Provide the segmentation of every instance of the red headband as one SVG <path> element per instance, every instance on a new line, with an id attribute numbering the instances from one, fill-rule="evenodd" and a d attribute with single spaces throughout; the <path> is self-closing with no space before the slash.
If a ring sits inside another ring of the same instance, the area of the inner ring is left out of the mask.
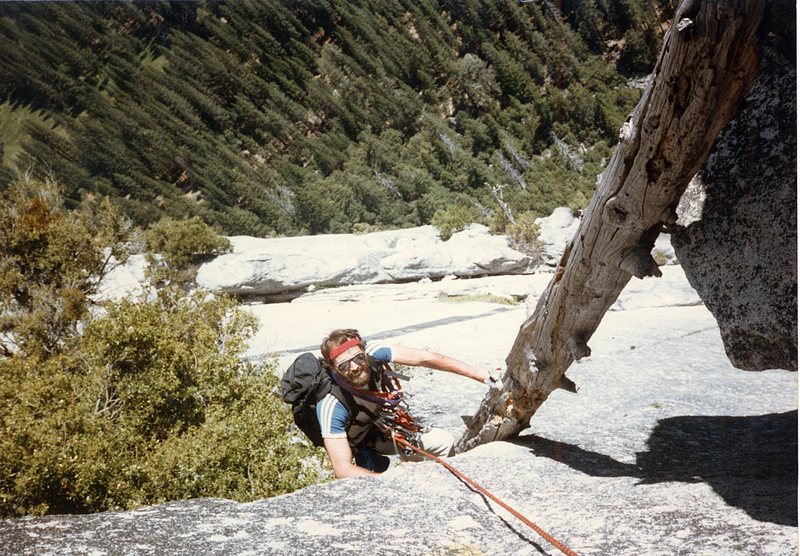
<path id="1" fill-rule="evenodd" d="M 352 347 L 361 344 L 361 338 L 352 338 L 340 345 L 330 351 L 329 356 L 329 360 L 332 361 L 339 355 L 347 350 Z"/>

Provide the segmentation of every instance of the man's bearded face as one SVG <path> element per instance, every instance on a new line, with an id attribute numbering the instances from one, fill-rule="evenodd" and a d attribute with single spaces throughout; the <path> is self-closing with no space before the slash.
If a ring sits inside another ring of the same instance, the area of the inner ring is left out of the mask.
<path id="1" fill-rule="evenodd" d="M 361 389 L 367 388 L 370 376 L 370 368 L 366 355 L 360 346 L 354 346 L 337 356 L 333 363 L 334 369 L 345 381 L 350 386 Z"/>

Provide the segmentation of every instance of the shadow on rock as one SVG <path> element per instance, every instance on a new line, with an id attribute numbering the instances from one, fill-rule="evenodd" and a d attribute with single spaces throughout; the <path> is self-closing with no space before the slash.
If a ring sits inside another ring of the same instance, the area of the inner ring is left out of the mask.
<path id="1" fill-rule="evenodd" d="M 756 520 L 797 527 L 798 445 L 798 411 L 784 413 L 742 417 L 722 416 L 681 416 L 659 420 L 647 443 L 648 451 L 636 453 L 636 464 L 622 463 L 606 455 L 586 450 L 576 446 L 533 435 L 518 438 L 513 442 L 529 447 L 535 455 L 553 459 L 591 476 L 606 477 L 626 476 L 640 478 L 643 485 L 669 481 L 690 482 L 705 482 L 730 505 L 742 509 Z"/>

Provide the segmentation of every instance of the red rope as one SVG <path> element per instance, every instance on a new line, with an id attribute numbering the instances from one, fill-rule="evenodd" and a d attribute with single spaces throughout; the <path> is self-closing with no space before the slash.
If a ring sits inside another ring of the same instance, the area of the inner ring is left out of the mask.
<path id="1" fill-rule="evenodd" d="M 535 531 L 538 534 L 553 546 L 568 556 L 579 556 L 575 552 L 542 529 L 513 508 L 499 499 L 484 488 L 446 462 L 442 459 L 427 452 L 413 445 L 407 441 L 400 435 L 396 434 L 395 438 L 397 442 L 430 459 L 440 464 L 457 477 L 488 497 Z"/>

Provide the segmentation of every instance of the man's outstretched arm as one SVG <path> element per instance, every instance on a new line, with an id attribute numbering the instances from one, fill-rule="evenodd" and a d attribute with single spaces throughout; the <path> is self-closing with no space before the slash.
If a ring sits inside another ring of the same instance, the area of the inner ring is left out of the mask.
<path id="1" fill-rule="evenodd" d="M 393 358 L 393 362 L 397 364 L 411 366 L 421 366 L 442 371 L 450 372 L 485 383 L 490 376 L 489 370 L 482 369 L 445 355 L 430 351 L 394 344 L 391 346 Z"/>

